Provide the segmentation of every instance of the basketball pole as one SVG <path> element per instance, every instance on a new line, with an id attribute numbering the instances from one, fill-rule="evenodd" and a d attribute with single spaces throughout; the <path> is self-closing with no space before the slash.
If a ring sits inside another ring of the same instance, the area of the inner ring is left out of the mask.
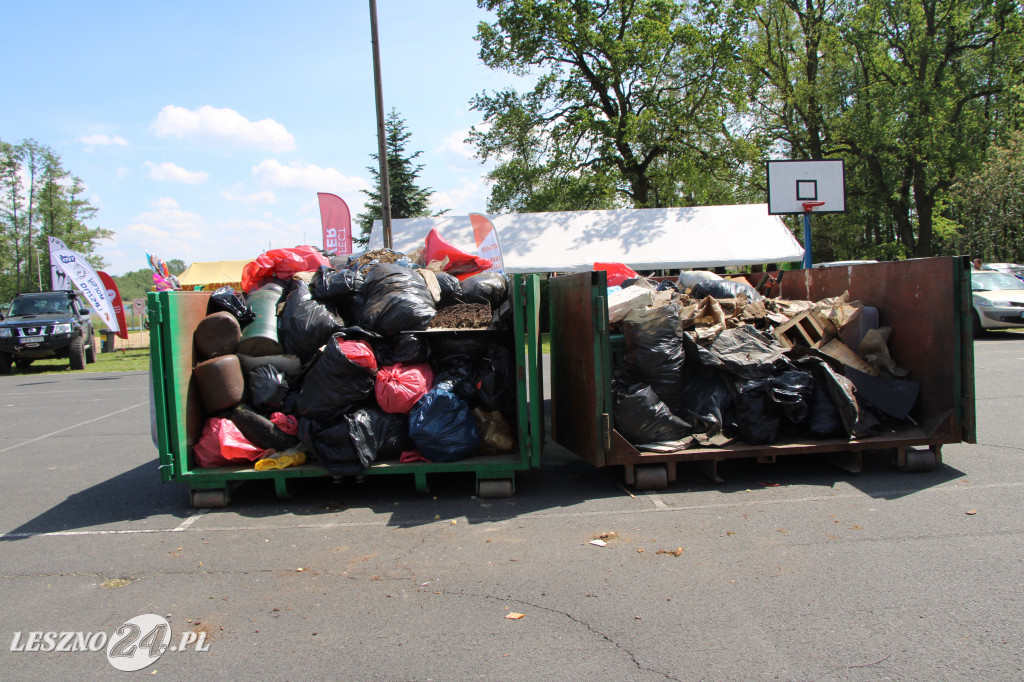
<path id="1" fill-rule="evenodd" d="M 804 256 L 802 266 L 805 269 L 811 269 L 813 264 L 811 242 L 811 225 L 810 216 L 814 207 L 824 205 L 825 202 L 821 202 L 809 201 L 802 204 L 804 210 L 803 215 L 804 239 Z"/>

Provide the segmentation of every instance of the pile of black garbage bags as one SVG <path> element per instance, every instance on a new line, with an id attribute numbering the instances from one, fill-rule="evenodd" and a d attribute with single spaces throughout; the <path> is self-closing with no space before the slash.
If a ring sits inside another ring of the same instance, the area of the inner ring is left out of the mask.
<path id="1" fill-rule="evenodd" d="M 866 374 L 806 345 L 784 349 L 770 332 L 767 324 L 742 324 L 703 335 L 680 318 L 681 304 L 673 302 L 630 315 L 622 322 L 624 353 L 614 376 L 613 389 L 615 427 L 633 446 L 688 440 L 684 447 L 714 439 L 760 445 L 798 439 L 864 438 L 876 434 L 907 418 L 920 390 L 918 381 Z M 702 296 L 729 298 L 748 293 L 720 286 L 718 292 L 698 292 Z"/>
<path id="2" fill-rule="evenodd" d="M 426 272 L 402 254 L 391 252 L 370 260 L 351 258 L 284 281 L 269 276 L 246 296 L 225 286 L 210 297 L 210 317 L 230 316 L 239 326 L 236 340 L 218 344 L 204 339 L 203 319 L 195 335 L 197 347 L 219 347 L 193 370 L 209 420 L 229 419 L 262 457 L 295 447 L 335 474 L 357 474 L 375 462 L 387 460 L 449 462 L 477 454 L 513 451 L 516 402 L 512 324 L 507 277 L 490 271 L 460 279 L 445 272 Z M 467 303 L 488 304 L 493 314 L 487 329 L 451 331 L 428 329 L 439 310 Z M 221 453 L 230 452 L 222 438 Z M 240 384 L 236 390 L 224 390 L 233 383 Z"/>

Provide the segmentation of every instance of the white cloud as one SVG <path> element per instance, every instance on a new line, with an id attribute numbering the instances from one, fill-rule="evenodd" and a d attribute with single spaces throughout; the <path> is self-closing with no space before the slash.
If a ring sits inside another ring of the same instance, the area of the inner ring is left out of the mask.
<path id="1" fill-rule="evenodd" d="M 172 163 L 168 162 L 157 164 L 148 161 L 144 164 L 150 169 L 149 176 L 153 179 L 163 181 L 169 181 L 190 184 L 200 184 L 206 181 L 209 177 L 208 173 L 200 171 L 195 172 L 189 171 Z"/>
<path id="2" fill-rule="evenodd" d="M 126 139 L 118 135 L 96 134 L 79 137 L 78 141 L 85 145 L 86 150 L 90 150 L 94 147 L 101 146 L 127 146 L 128 143 Z"/>
<path id="3" fill-rule="evenodd" d="M 264 186 L 285 189 L 302 189 L 338 193 L 351 193 L 369 187 L 366 181 L 359 177 L 349 177 L 332 168 L 322 168 L 316 165 L 297 162 L 285 165 L 275 159 L 268 159 L 253 167 L 252 172 L 259 183 Z"/>
<path id="4" fill-rule="evenodd" d="M 161 197 L 149 203 L 150 207 L 169 209 L 179 208 L 176 200 L 170 197 Z"/>
<path id="5" fill-rule="evenodd" d="M 192 138 L 223 141 L 228 143 L 257 148 L 275 152 L 288 151 L 295 148 L 295 139 L 283 125 L 269 118 L 253 122 L 232 109 L 218 108 L 206 105 L 194 110 L 168 105 L 160 111 L 150 129 L 159 137 Z"/>
<path id="6" fill-rule="evenodd" d="M 469 129 L 461 129 L 453 132 L 445 138 L 437 149 L 438 152 L 452 154 L 467 160 L 472 160 L 475 153 L 475 148 L 471 145 L 465 142 L 469 135 Z"/>
<path id="7" fill-rule="evenodd" d="M 431 210 L 435 212 L 440 210 L 449 209 L 452 215 L 463 215 L 473 212 L 485 213 L 487 200 L 489 193 L 486 183 L 482 177 L 468 178 L 464 177 L 460 179 L 461 186 L 444 190 L 435 191 L 431 197 Z"/>
<path id="8" fill-rule="evenodd" d="M 273 204 L 277 202 L 276 195 L 270 190 L 246 194 L 236 194 L 225 190 L 221 194 L 229 201 L 244 204 Z"/>

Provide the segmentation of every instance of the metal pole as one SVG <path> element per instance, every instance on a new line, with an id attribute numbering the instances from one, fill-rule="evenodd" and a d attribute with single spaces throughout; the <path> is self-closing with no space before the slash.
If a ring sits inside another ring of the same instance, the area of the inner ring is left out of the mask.
<path id="1" fill-rule="evenodd" d="M 810 219 L 811 211 L 805 209 L 803 216 L 804 238 L 804 249 L 803 268 L 808 269 L 812 268 L 811 233 L 811 226 Z"/>
<path id="2" fill-rule="evenodd" d="M 376 10 L 376 0 L 369 0 L 371 27 L 371 41 L 373 57 L 377 127 L 380 184 L 384 248 L 392 249 L 392 237 L 390 193 L 387 159 L 380 62 Z"/>

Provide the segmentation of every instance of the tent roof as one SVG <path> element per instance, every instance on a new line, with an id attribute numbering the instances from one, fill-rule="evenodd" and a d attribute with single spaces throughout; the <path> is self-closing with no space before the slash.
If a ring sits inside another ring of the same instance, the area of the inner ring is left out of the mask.
<path id="1" fill-rule="evenodd" d="M 803 248 L 778 216 L 767 214 L 767 203 L 701 207 L 488 215 L 498 232 L 506 272 L 565 272 L 591 270 L 595 262 L 621 262 L 637 270 L 730 266 L 797 261 L 803 259 Z M 423 245 L 426 236 L 434 226 L 445 240 L 470 253 L 477 253 L 469 216 L 441 216 L 432 218 L 397 219 L 392 221 L 392 241 L 394 250 L 407 253 Z M 383 246 L 382 221 L 374 221 L 369 248 L 379 248 Z"/>
<path id="2" fill-rule="evenodd" d="M 194 262 L 178 276 L 179 283 L 183 286 L 192 286 L 212 284 L 220 284 L 241 283 L 243 267 L 254 259 L 243 260 L 200 262 Z"/>

